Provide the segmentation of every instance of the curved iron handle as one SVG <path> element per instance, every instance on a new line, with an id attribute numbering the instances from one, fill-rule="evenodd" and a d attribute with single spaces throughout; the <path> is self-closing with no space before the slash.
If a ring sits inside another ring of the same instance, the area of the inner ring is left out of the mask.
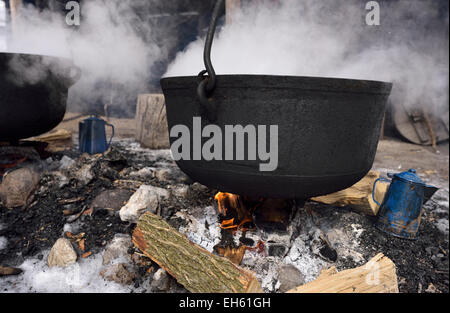
<path id="1" fill-rule="evenodd" d="M 209 120 L 215 120 L 215 115 L 210 99 L 211 94 L 214 89 L 216 85 L 216 74 L 213 66 L 211 60 L 211 53 L 212 45 L 217 24 L 219 17 L 220 11 L 224 3 L 224 0 L 217 0 L 213 11 L 212 18 L 208 31 L 205 43 L 203 59 L 206 70 L 202 70 L 199 74 L 201 80 L 198 86 L 197 91 L 198 97 L 201 103 L 205 108 L 208 114 L 207 113 Z M 206 73 L 209 76 L 205 76 Z"/>
<path id="2" fill-rule="evenodd" d="M 379 206 L 381 206 L 381 205 L 375 198 L 376 183 L 379 181 L 384 181 L 389 183 L 392 182 L 388 179 L 381 177 L 377 179 L 376 179 L 373 185 L 372 197 L 374 202 Z"/>
<path id="3" fill-rule="evenodd" d="M 110 146 L 115 133 L 115 129 L 113 125 L 109 123 L 105 122 L 106 125 L 111 127 L 112 129 L 112 133 L 109 141 L 107 145 L 108 150 Z"/>

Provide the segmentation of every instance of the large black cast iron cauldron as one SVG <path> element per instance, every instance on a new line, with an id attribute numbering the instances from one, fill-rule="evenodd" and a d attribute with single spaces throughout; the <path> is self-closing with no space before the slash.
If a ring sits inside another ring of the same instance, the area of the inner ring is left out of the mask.
<path id="1" fill-rule="evenodd" d="M 0 141 L 13 141 L 38 135 L 49 131 L 60 123 L 65 114 L 69 87 L 75 83 L 80 76 L 80 72 L 69 60 L 47 56 L 10 53 L 0 53 Z"/>
<path id="2" fill-rule="evenodd" d="M 225 125 L 278 125 L 278 168 L 270 172 L 261 172 L 259 168 L 261 161 L 187 160 L 178 160 L 177 165 L 192 179 L 212 188 L 241 195 L 305 199 L 315 196 L 327 194 L 349 187 L 365 176 L 372 166 L 377 147 L 382 120 L 392 84 L 382 82 L 324 78 L 252 75 L 215 75 L 209 58 L 211 46 L 221 0 L 216 5 L 213 21 L 205 47 L 205 63 L 209 76 L 204 76 L 205 70 L 198 77 L 169 77 L 161 80 L 161 85 L 165 95 L 169 130 L 176 125 L 185 125 L 193 133 L 193 117 L 201 117 L 202 125 L 212 124 L 217 125 L 224 131 Z M 170 138 L 172 144 L 178 138 Z M 194 149 L 192 139 L 190 149 Z M 231 148 L 223 146 L 223 150 Z"/>

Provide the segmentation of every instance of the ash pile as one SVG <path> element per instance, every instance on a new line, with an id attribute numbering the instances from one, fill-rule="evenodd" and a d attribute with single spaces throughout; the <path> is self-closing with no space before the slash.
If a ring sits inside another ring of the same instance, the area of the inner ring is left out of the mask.
<path id="1" fill-rule="evenodd" d="M 448 187 L 439 190 L 424 207 L 418 240 L 412 241 L 396 238 L 380 232 L 373 226 L 375 218 L 348 206 L 329 205 L 315 201 L 300 203 L 290 200 L 250 199 L 213 190 L 192 181 L 178 169 L 168 150 L 151 150 L 130 139 L 116 139 L 106 153 L 97 155 L 79 154 L 75 148 L 42 156 L 36 151 L 26 158 L 14 158 L 16 163 L 3 169 L 0 193 L 0 292 L 187 292 L 195 290 L 207 290 L 207 285 L 193 289 L 180 278 L 167 253 L 165 258 L 158 257 L 158 245 L 152 253 L 141 248 L 138 240 L 134 237 L 141 218 L 147 214 L 164 225 L 164 230 L 171 234 L 182 234 L 189 244 L 178 242 L 180 254 L 188 246 L 207 258 L 223 257 L 231 262 L 235 268 L 253 274 L 263 292 L 286 292 L 319 281 L 323 274 L 331 275 L 330 268 L 342 275 L 350 274 L 350 270 L 362 268 L 381 253 L 388 259 L 394 270 L 395 286 L 390 286 L 400 292 L 448 292 Z"/>

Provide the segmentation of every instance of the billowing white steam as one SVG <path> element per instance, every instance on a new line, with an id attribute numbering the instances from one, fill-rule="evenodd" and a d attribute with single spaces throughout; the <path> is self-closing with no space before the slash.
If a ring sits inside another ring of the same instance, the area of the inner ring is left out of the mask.
<path id="1" fill-rule="evenodd" d="M 439 1 L 380 1 L 381 26 L 368 26 L 364 20 L 368 12 L 365 7 L 366 1 L 288 0 L 277 2 L 261 0 L 245 8 L 233 18 L 233 23 L 222 28 L 218 33 L 213 44 L 212 61 L 217 74 L 261 74 L 334 77 L 390 81 L 395 82 L 391 99 L 397 104 L 401 103 L 411 106 L 427 106 L 431 112 L 440 112 L 448 110 L 448 12 L 439 12 Z M 195 75 L 204 68 L 202 59 L 204 39 L 198 39 L 179 54 L 164 76 L 174 76 Z M 446 28 L 434 29 L 424 29 L 422 25 L 427 21 L 438 21 L 438 14 L 443 14 Z M 382 31 L 386 34 L 383 40 L 378 31 Z"/>
<path id="2" fill-rule="evenodd" d="M 23 9 L 19 20 L 15 24 L 8 47 L 8 52 L 18 52 L 66 57 L 71 58 L 82 71 L 82 78 L 71 90 L 70 101 L 75 108 L 79 105 L 86 107 L 97 101 L 103 103 L 113 101 L 115 105 L 120 104 L 128 104 L 135 99 L 138 93 L 148 92 L 148 87 L 151 76 L 151 66 L 164 55 L 158 45 L 151 41 L 150 35 L 152 29 L 149 23 L 139 20 L 135 8 L 150 6 L 150 1 L 140 0 L 108 1 L 104 0 L 89 0 L 82 3 L 81 7 L 82 21 L 77 31 L 65 24 L 64 16 L 48 11 L 39 12 L 32 5 Z"/>

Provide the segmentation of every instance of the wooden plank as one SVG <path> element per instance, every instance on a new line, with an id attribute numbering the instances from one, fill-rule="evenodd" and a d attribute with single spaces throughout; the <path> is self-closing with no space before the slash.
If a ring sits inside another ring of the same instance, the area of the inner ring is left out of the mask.
<path id="1" fill-rule="evenodd" d="M 136 140 L 146 147 L 153 149 L 167 149 L 170 147 L 169 140 L 169 136 L 164 96 L 161 94 L 142 94 L 138 96 L 135 120 L 136 126 Z"/>
<path id="2" fill-rule="evenodd" d="M 191 242 L 183 235 L 173 228 L 159 216 L 147 212 L 141 216 L 135 229 L 133 235 L 133 241 L 134 245 L 155 262 L 164 269 L 189 291 L 199 293 L 262 292 L 261 288 L 253 273 L 243 269 L 236 265 L 226 258 L 214 255 L 205 249 Z"/>
<path id="3" fill-rule="evenodd" d="M 288 291 L 288 293 L 398 293 L 398 285 L 395 265 L 390 259 L 379 253 L 363 266 L 338 272 L 332 267 L 322 272 L 317 280 L 295 288 Z"/>
<path id="4" fill-rule="evenodd" d="M 380 173 L 376 171 L 370 171 L 364 178 L 354 185 L 344 190 L 327 195 L 313 198 L 310 200 L 330 205 L 342 207 L 345 206 L 349 206 L 368 215 L 376 216 L 380 207 L 373 201 L 372 196 L 373 185 L 376 179 L 380 178 Z M 382 203 L 383 200 L 389 186 L 388 182 L 377 182 L 375 193 L 375 197 L 378 202 Z"/>

